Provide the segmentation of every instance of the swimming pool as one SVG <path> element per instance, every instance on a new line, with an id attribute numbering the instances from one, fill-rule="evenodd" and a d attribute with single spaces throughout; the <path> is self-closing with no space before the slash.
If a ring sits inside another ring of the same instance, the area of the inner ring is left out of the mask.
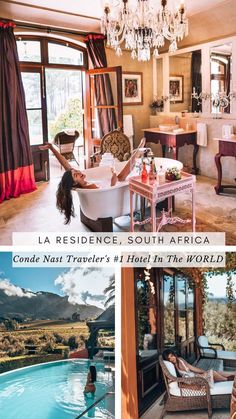
<path id="1" fill-rule="evenodd" d="M 97 362 L 96 363 L 86 360 L 66 360 L 37 365 L 16 370 L 6 373 L 0 375 L 0 417 L 7 419 L 75 419 L 93 404 L 97 400 L 112 389 L 112 378 L 110 373 L 105 371 L 103 363 Z M 114 417 L 114 395 L 109 395 L 83 415 L 83 418 L 110 419 Z M 83 392 L 87 377 L 88 369 L 90 365 L 96 365 L 97 373 L 96 392 L 94 396 L 90 394 L 85 396 Z"/>

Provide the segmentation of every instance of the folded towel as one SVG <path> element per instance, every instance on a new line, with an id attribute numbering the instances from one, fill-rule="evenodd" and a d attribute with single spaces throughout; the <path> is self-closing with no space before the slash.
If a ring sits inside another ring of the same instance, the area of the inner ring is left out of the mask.
<path id="1" fill-rule="evenodd" d="M 230 138 L 233 133 L 233 126 L 228 124 L 227 125 L 223 125 L 222 128 L 222 137 L 225 138 Z"/>
<path id="2" fill-rule="evenodd" d="M 197 126 L 197 144 L 200 146 L 207 146 L 207 127 L 206 123 L 198 123 Z"/>
<path id="3" fill-rule="evenodd" d="M 131 147 L 131 152 L 133 149 L 133 138 L 134 134 L 133 123 L 133 119 L 132 115 L 123 115 L 123 129 L 124 133 L 129 139 Z"/>

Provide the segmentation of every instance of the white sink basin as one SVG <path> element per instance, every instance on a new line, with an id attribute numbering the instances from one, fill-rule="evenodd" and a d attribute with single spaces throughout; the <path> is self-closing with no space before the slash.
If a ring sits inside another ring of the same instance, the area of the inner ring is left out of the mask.
<path id="1" fill-rule="evenodd" d="M 177 160 L 166 158 L 159 157 L 155 157 L 154 160 L 155 165 L 157 172 L 160 168 L 161 165 L 164 170 L 175 168 L 174 167 L 178 169 L 178 170 L 182 170 L 183 168 L 183 163 Z"/>
<path id="2" fill-rule="evenodd" d="M 169 124 L 162 124 L 164 125 L 159 125 L 160 132 L 161 131 L 171 131 L 179 128 L 179 125 Z"/>

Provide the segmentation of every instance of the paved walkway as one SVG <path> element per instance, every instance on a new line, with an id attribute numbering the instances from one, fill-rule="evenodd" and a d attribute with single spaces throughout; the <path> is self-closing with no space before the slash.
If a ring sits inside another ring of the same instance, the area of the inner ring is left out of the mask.
<path id="1" fill-rule="evenodd" d="M 164 419 L 208 419 L 208 415 L 206 410 L 201 410 L 203 411 L 198 411 L 194 412 L 190 411 L 182 412 L 178 413 L 178 412 L 169 413 L 164 416 Z M 160 399 L 140 418 L 143 419 L 160 419 L 163 408 L 164 407 L 159 405 L 161 399 Z M 219 410 L 214 410 L 213 414 L 212 419 L 229 419 L 230 415 L 229 410 L 221 409 L 217 409 Z"/>

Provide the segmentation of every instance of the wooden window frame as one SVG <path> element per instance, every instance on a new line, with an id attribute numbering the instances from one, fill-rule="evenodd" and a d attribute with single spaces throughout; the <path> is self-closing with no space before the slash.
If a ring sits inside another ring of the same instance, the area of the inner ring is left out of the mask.
<path id="1" fill-rule="evenodd" d="M 46 76 L 45 69 L 61 69 L 68 70 L 81 71 L 81 85 L 84 86 L 83 76 L 83 72 L 87 71 L 88 63 L 88 57 L 86 48 L 83 47 L 68 41 L 58 40 L 57 38 L 47 37 L 32 35 L 15 35 L 16 40 L 36 41 L 40 41 L 41 62 L 24 61 L 20 61 L 20 72 L 41 72 L 41 90 L 42 112 L 42 122 L 43 138 L 43 142 L 48 142 L 48 127 L 47 114 L 46 91 Z M 48 43 L 54 43 L 76 49 L 82 52 L 84 57 L 84 61 L 83 65 L 59 64 L 53 64 L 49 63 L 48 50 Z M 83 105 L 83 91 L 82 93 L 82 107 Z M 38 146 L 30 146 L 34 148 Z"/>

